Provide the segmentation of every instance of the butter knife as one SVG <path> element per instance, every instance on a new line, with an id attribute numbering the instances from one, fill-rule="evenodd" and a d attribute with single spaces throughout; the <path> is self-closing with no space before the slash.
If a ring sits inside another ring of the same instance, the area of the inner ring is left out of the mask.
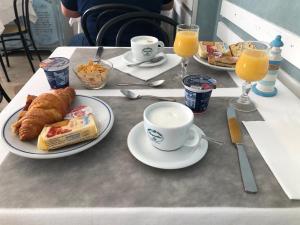
<path id="1" fill-rule="evenodd" d="M 103 52 L 103 46 L 99 46 L 97 50 L 96 54 L 93 59 L 93 62 L 98 63 L 99 63 L 100 59 L 101 61 L 101 56 Z"/>
<path id="2" fill-rule="evenodd" d="M 239 162 L 243 184 L 245 192 L 252 193 L 257 193 L 257 186 L 255 180 L 249 161 L 244 147 L 242 143 L 242 135 L 240 125 L 237 119 L 235 109 L 231 106 L 230 105 L 227 109 L 227 113 L 228 125 L 231 137 L 232 143 L 236 145 L 238 153 Z"/>

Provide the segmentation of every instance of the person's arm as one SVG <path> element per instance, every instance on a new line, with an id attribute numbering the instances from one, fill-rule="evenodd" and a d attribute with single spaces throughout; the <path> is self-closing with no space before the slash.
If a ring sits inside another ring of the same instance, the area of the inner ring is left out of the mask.
<path id="1" fill-rule="evenodd" d="M 164 4 L 162 5 L 161 10 L 171 10 L 172 9 L 174 4 L 174 0 L 164 0 Z"/>
<path id="2" fill-rule="evenodd" d="M 71 1 L 64 0 L 62 0 L 61 3 L 61 10 L 64 16 L 72 18 L 76 18 L 81 16 L 80 15 L 77 11 L 77 5 L 76 1 L 72 1 L 74 3 L 68 3 Z"/>

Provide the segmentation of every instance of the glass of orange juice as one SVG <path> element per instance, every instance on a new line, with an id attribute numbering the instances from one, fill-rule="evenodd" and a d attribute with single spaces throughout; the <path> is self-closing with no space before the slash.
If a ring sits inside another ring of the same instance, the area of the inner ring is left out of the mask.
<path id="1" fill-rule="evenodd" d="M 266 43 L 257 41 L 245 42 L 244 46 L 236 64 L 235 71 L 238 77 L 245 81 L 242 87 L 242 95 L 236 100 L 231 101 L 231 103 L 235 108 L 235 109 L 239 111 L 247 112 L 256 111 L 256 106 L 250 99 L 248 95 L 251 89 L 251 82 L 260 80 L 264 78 L 268 71 L 269 63 L 269 55 L 270 45 Z"/>
<path id="2" fill-rule="evenodd" d="M 185 77 L 187 74 L 187 69 L 189 57 L 191 57 L 195 54 L 197 53 L 199 44 L 198 38 L 199 34 L 199 26 L 193 24 L 189 25 L 185 24 L 181 24 L 177 26 L 176 35 L 174 43 L 174 52 L 181 57 L 182 57 L 181 66 L 181 70 L 180 74 L 181 78 Z"/>

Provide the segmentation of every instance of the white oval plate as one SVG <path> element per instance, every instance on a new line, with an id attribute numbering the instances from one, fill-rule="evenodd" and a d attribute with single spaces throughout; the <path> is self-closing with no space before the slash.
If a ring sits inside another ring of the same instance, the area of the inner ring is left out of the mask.
<path id="1" fill-rule="evenodd" d="M 235 68 L 229 67 L 225 67 L 214 65 L 209 64 L 207 60 L 200 57 L 197 54 L 193 56 L 194 59 L 200 63 L 211 68 L 216 70 L 227 71 L 235 71 Z"/>
<path id="2" fill-rule="evenodd" d="M 17 120 L 19 112 L 23 109 L 21 109 L 12 114 L 5 123 L 1 132 L 1 137 L 5 144 L 7 149 L 13 153 L 20 156 L 29 158 L 42 159 L 47 159 L 64 157 L 72 155 L 88 149 L 96 144 L 104 138 L 108 134 L 112 127 L 114 122 L 114 116 L 112 110 L 108 104 L 101 100 L 93 97 L 86 96 L 80 95 L 76 95 L 75 99 L 71 107 L 73 108 L 80 105 L 84 105 L 89 106 L 93 109 L 93 113 L 97 121 L 100 125 L 100 135 L 95 139 L 72 145 L 61 148 L 56 150 L 49 151 L 44 151 L 37 149 L 37 140 L 29 142 L 24 142 L 20 141 L 17 135 L 13 134 L 11 130 L 11 125 Z"/>
<path id="3" fill-rule="evenodd" d="M 145 164 L 156 168 L 165 169 L 178 169 L 187 167 L 192 165 L 196 163 L 203 158 L 206 153 L 208 148 L 208 141 L 202 138 L 198 146 L 193 148 L 189 147 L 183 147 L 175 151 L 162 151 L 152 146 L 145 133 L 144 128 L 143 121 L 133 127 L 129 133 L 127 140 L 129 150 L 134 157 L 140 161 Z M 200 128 L 195 125 L 194 126 L 198 129 L 199 135 L 204 134 Z"/>
<path id="4" fill-rule="evenodd" d="M 167 57 L 166 54 L 165 54 L 161 52 L 162 53 L 157 54 L 155 57 L 159 56 L 163 56 L 164 58 L 158 62 L 154 63 L 147 62 L 142 64 L 138 65 L 138 67 L 153 67 L 158 66 L 166 62 L 167 61 Z M 123 60 L 124 60 L 126 64 L 130 64 L 137 63 L 137 61 L 133 58 L 132 53 L 131 51 L 127 51 L 127 52 L 123 54 Z"/>

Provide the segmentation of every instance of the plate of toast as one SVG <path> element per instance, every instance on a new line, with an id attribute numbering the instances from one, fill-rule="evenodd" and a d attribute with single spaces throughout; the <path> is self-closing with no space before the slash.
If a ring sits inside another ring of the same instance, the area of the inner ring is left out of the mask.
<path id="1" fill-rule="evenodd" d="M 237 60 L 245 46 L 245 42 L 241 42 L 229 45 L 223 42 L 209 41 L 200 41 L 199 44 L 198 52 L 194 57 L 195 60 L 204 65 L 217 70 L 234 71 Z M 251 47 L 250 44 L 249 42 L 249 47 Z"/>
<path id="2" fill-rule="evenodd" d="M 23 157 L 39 159 L 47 159 L 64 157 L 72 155 L 88 149 L 95 145 L 99 142 L 108 134 L 112 127 L 114 122 L 114 116 L 112 110 L 109 105 L 100 99 L 88 96 L 80 95 L 76 95 L 74 89 L 68 87 L 64 89 L 58 89 L 48 93 L 44 93 L 37 96 L 28 95 L 26 103 L 24 101 L 24 107 L 12 113 L 4 123 L 1 132 L 1 137 L 9 151 L 15 154 Z"/>

